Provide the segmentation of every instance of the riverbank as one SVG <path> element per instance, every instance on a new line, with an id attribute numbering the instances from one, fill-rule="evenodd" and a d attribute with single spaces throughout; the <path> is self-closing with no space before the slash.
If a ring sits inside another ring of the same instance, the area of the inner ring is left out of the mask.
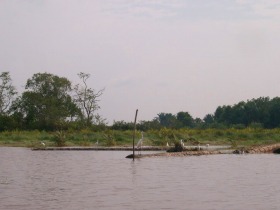
<path id="1" fill-rule="evenodd" d="M 280 129 L 252 129 L 247 128 L 245 129 L 184 129 L 174 130 L 170 129 L 150 130 L 144 132 L 144 137 L 143 146 L 167 146 L 167 142 L 170 146 L 175 141 L 179 141 L 182 139 L 187 146 L 206 145 L 229 145 L 235 148 L 242 146 L 248 148 L 257 145 L 267 145 L 280 143 Z M 114 146 L 123 147 L 132 145 L 132 141 L 133 131 L 128 130 L 126 131 L 114 130 L 98 131 L 86 130 L 76 131 L 50 132 L 34 130 L 35 131 L 22 131 L 17 130 L 13 131 L 8 131 L 0 132 L 0 146 L 19 147 L 30 147 L 28 148 L 40 147 L 43 142 L 46 147 L 54 147 L 60 145 L 68 147 L 93 147 L 97 146 L 104 147 L 110 147 Z M 141 137 L 141 132 L 137 130 L 135 138 L 135 142 L 136 144 Z"/>
<path id="2" fill-rule="evenodd" d="M 248 149 L 240 148 L 242 149 L 231 149 L 230 146 L 212 146 L 212 148 L 203 148 L 200 150 L 198 150 L 193 147 L 186 147 L 184 151 L 180 152 L 167 152 L 151 154 L 147 154 L 139 155 L 141 157 L 165 156 L 191 156 L 195 155 L 197 156 L 201 155 L 224 154 L 245 154 L 268 153 L 280 153 L 280 144 L 273 144 L 271 145 L 256 146 Z M 40 147 L 36 148 L 32 148 L 32 150 L 37 151 L 93 151 L 131 151 L 134 149 L 131 147 Z M 165 151 L 171 147 L 148 146 L 146 146 L 139 149 L 135 149 L 136 152 L 145 151 Z"/>
<path id="3" fill-rule="evenodd" d="M 44 147 L 32 148 L 32 150 L 37 151 L 58 151 L 62 150 L 67 151 L 67 150 L 74 151 L 83 151 L 81 150 L 90 151 L 132 151 L 133 149 L 134 148 L 125 146 L 121 147 L 105 147 L 99 146 L 101 147 L 94 146 L 96 147 Z M 167 147 L 151 146 L 146 146 L 141 148 L 141 151 L 166 151 L 168 149 Z M 139 149 L 134 150 L 136 151 L 140 151 Z"/>
<path id="4" fill-rule="evenodd" d="M 192 151 L 174 152 L 157 153 L 151 154 L 137 154 L 136 153 L 135 158 L 154 157 L 176 157 L 193 156 L 209 155 L 226 154 L 233 154 L 233 151 L 235 150 L 219 150 L 209 151 L 202 150 L 198 151 Z M 125 158 L 133 158 L 133 154 L 129 155 Z"/>
<path id="5" fill-rule="evenodd" d="M 227 154 L 256 154 L 269 153 L 273 153 L 280 154 L 280 144 L 273 144 L 271 145 L 257 146 L 246 150 L 242 148 L 240 149 L 235 150 L 231 149 L 213 150 L 207 150 L 191 151 L 175 152 L 167 153 L 169 152 L 163 153 L 147 154 L 135 155 L 135 158 L 152 157 L 175 157 L 194 156 L 208 155 Z M 133 155 L 128 155 L 127 158 L 133 158 Z"/>
<path id="6" fill-rule="evenodd" d="M 250 154 L 273 153 L 280 153 L 280 143 L 277 144 L 267 145 L 251 147 L 252 148 L 246 149 L 242 148 L 238 149 L 232 149 L 228 146 L 212 146 L 212 148 L 206 147 L 198 150 L 192 146 L 186 147 L 184 151 L 180 152 L 167 152 L 165 151 L 171 147 L 148 146 L 141 148 L 141 151 L 163 151 L 159 152 L 150 154 L 138 154 L 141 153 L 139 149 L 135 149 L 135 158 L 155 157 L 173 157 L 196 156 L 206 155 L 229 154 Z M 38 148 L 32 148 L 32 150 L 37 151 L 131 151 L 134 149 L 131 147 L 40 147 Z M 133 153 L 125 157 L 128 158 L 133 158 Z"/>
<path id="7" fill-rule="evenodd" d="M 246 150 L 246 153 L 252 154 L 265 153 L 280 153 L 280 143 L 276 144 L 268 145 L 259 146 L 251 147 L 251 148 Z"/>
<path id="8" fill-rule="evenodd" d="M 231 147 L 226 145 L 220 146 L 222 145 L 218 145 L 214 146 L 208 147 L 203 148 L 202 146 L 201 150 L 197 150 L 197 148 L 193 146 L 191 146 L 185 147 L 185 151 L 181 152 L 166 152 L 170 147 L 148 146 L 142 147 L 141 150 L 139 149 L 135 149 L 135 158 L 154 157 L 170 157 L 197 156 L 204 155 L 225 154 L 233 154 L 234 150 L 229 148 Z M 33 151 L 133 151 L 133 147 L 40 147 L 38 148 L 32 148 Z M 141 151 L 163 151 L 161 152 L 152 153 L 146 154 L 138 154 L 142 152 Z M 132 157 L 134 156 L 130 155 L 126 157 L 129 158 L 134 158 Z"/>

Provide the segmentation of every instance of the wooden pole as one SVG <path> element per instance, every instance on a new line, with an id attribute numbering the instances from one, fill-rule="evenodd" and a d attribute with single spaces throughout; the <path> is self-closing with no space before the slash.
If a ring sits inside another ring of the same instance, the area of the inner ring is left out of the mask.
<path id="1" fill-rule="evenodd" d="M 136 127 L 136 123 L 138 111 L 138 108 L 136 111 L 134 123 L 134 127 L 133 140 L 133 161 L 135 157 L 135 147 L 134 144 L 135 146 L 135 141 Z"/>

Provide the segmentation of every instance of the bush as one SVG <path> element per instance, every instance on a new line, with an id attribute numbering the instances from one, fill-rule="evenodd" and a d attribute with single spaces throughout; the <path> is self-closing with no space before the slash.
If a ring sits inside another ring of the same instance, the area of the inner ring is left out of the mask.
<path id="1" fill-rule="evenodd" d="M 237 129 L 245 129 L 246 128 L 244 124 L 235 124 L 231 126 L 232 128 Z"/>
<path id="2" fill-rule="evenodd" d="M 250 128 L 257 129 L 263 128 L 263 124 L 261 123 L 251 123 L 249 126 Z"/>
<path id="3" fill-rule="evenodd" d="M 108 146 L 116 146 L 116 142 L 113 131 L 109 130 L 105 130 L 107 131 L 104 131 L 103 136 L 105 140 L 105 145 Z"/>
<path id="4" fill-rule="evenodd" d="M 60 147 L 61 146 L 65 146 L 66 144 L 66 136 L 64 131 L 59 131 L 55 132 L 55 133 L 53 137 L 53 141 L 54 141 L 56 145 Z"/>

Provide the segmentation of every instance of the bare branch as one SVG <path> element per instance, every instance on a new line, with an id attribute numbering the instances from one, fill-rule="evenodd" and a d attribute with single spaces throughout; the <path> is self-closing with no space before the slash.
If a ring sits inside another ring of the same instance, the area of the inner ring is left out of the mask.
<path id="1" fill-rule="evenodd" d="M 75 94 L 75 98 L 76 104 L 80 107 L 82 111 L 84 116 L 83 116 L 86 120 L 86 124 L 89 125 L 91 124 L 93 119 L 95 115 L 94 114 L 96 110 L 100 108 L 97 103 L 100 100 L 96 100 L 103 94 L 104 90 L 104 89 L 99 90 L 96 94 L 94 89 L 88 87 L 87 81 L 91 75 L 81 72 L 78 75 L 80 79 L 81 79 L 83 84 L 81 85 L 77 84 L 74 88 Z"/>

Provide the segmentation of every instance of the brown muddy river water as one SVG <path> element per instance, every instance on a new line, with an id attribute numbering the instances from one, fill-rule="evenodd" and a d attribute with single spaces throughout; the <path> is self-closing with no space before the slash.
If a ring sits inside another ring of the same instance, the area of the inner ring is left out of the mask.
<path id="1" fill-rule="evenodd" d="M 67 210 L 77 210 L 100 209 L 104 210 L 117 209 L 123 210 L 164 209 L 188 210 L 233 209 L 280 209 L 280 166 L 280 155 L 271 154 L 245 155 L 215 155 L 205 156 L 144 158 L 133 161 L 124 157 L 132 152 L 126 151 L 35 151 L 24 148 L 0 148 L 0 209 L 7 210 Z"/>

